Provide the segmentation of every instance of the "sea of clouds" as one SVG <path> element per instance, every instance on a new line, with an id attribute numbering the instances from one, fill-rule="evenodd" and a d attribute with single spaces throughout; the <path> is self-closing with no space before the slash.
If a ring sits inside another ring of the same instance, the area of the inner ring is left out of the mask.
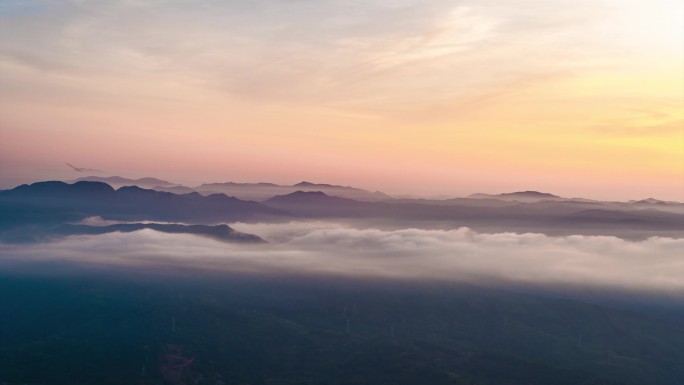
<path id="1" fill-rule="evenodd" d="M 51 242 L 28 244 L 0 244 L 0 263 L 11 261 L 65 261 L 101 265 L 111 265 L 141 269 L 206 269 L 236 273 L 294 275 L 316 275 L 424 281 L 506 284 L 569 287 L 592 287 L 616 290 L 652 292 L 684 297 L 684 239 L 654 237 L 637 242 L 604 236 L 573 236 L 553 237 L 540 234 L 478 233 L 466 228 L 447 230 L 402 229 L 396 230 L 360 229 L 326 222 L 295 222 L 283 224 L 232 224 L 236 230 L 259 235 L 269 243 L 260 245 L 228 243 L 189 234 L 169 234 L 148 230 L 126 233 L 72 236 Z"/>

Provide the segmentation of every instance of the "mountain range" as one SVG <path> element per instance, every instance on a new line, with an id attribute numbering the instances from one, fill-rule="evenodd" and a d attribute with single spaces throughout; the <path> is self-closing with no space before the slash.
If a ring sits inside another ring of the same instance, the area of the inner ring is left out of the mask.
<path id="1" fill-rule="evenodd" d="M 135 179 L 130 179 L 116 176 L 110 177 L 87 176 L 71 182 L 88 181 L 105 182 L 116 188 L 133 185 L 154 190 L 182 194 L 197 192 L 203 195 L 209 195 L 221 193 L 241 199 L 246 200 L 262 201 L 277 195 L 283 195 L 298 191 L 321 191 L 331 195 L 365 201 L 378 201 L 392 198 L 388 195 L 379 191 L 373 192 L 354 187 L 314 183 L 305 181 L 292 185 L 282 185 L 271 183 L 238 183 L 234 182 L 212 183 L 205 183 L 195 187 L 189 187 L 150 177 Z"/>
<path id="2" fill-rule="evenodd" d="M 86 177 L 82 177 L 70 182 L 71 183 L 85 181 L 106 183 L 115 188 L 126 186 L 133 186 L 133 185 L 145 188 L 152 188 L 157 186 L 162 187 L 169 187 L 174 186 L 177 184 L 156 178 L 150 177 L 145 177 L 137 179 L 131 179 L 118 176 L 103 177 L 97 176 L 88 176 Z"/>
<path id="3" fill-rule="evenodd" d="M 47 227 L 57 234 L 68 233 L 62 225 L 78 223 L 86 218 L 96 216 L 129 224 L 143 221 L 180 223 L 188 225 L 213 225 L 236 222 L 276 222 L 298 220 L 321 220 L 341 222 L 360 227 L 450 229 L 460 227 L 469 227 L 482 232 L 533 232 L 551 235 L 609 235 L 633 239 L 643 239 L 654 236 L 684 237 L 684 204 L 647 199 L 629 202 L 604 202 L 580 199 L 570 199 L 542 192 L 528 191 L 495 195 L 479 194 L 470 197 L 440 200 L 420 199 L 395 199 L 381 193 L 372 193 L 356 188 L 303 182 L 291 187 L 267 183 L 249 184 L 229 183 L 205 184 L 203 188 L 241 192 L 242 196 L 267 197 L 260 202 L 246 200 L 220 193 L 204 195 L 196 191 L 180 194 L 132 186 L 114 187 L 102 182 L 79 181 L 71 184 L 57 181 L 48 181 L 19 186 L 13 189 L 0 191 L 0 232 L 12 230 L 15 234 L 19 226 L 30 226 L 39 234 Z M 337 196 L 316 189 L 322 190 L 386 198 L 374 201 Z M 284 194 L 266 195 L 295 188 L 305 189 Z M 125 231 L 124 227 L 111 227 L 112 231 Z M 153 178 L 142 178 L 148 183 Z"/>
<path id="4" fill-rule="evenodd" d="M 246 201 L 220 194 L 205 196 L 195 193 L 181 195 L 141 188 L 136 186 L 127 186 L 116 189 L 105 183 L 99 182 L 77 182 L 72 184 L 56 181 L 49 181 L 20 186 L 10 190 L 0 191 L 0 231 L 16 230 L 19 226 L 29 227 L 36 231 L 36 226 L 42 228 L 51 227 L 57 232 L 61 231 L 57 226 L 80 221 L 88 217 L 97 216 L 111 220 L 132 222 L 145 221 L 182 222 L 188 224 L 217 224 L 229 221 L 268 221 L 291 216 L 278 209 L 269 207 L 257 202 Z"/>
<path id="5" fill-rule="evenodd" d="M 468 198 L 475 199 L 494 199 L 515 201 L 528 202 L 535 202 L 543 200 L 561 200 L 565 199 L 559 196 L 548 193 L 544 193 L 535 191 L 523 191 L 521 192 L 505 193 L 493 195 L 491 194 L 478 193 L 469 195 Z"/>
<path id="6" fill-rule="evenodd" d="M 267 206 L 280 209 L 301 218 L 344 220 L 353 224 L 370 225 L 379 227 L 400 228 L 412 227 L 449 229 L 463 226 L 486 232 L 535 232 L 553 235 L 611 235 L 628 238 L 643 239 L 653 235 L 684 236 L 684 214 L 676 210 L 670 211 L 658 210 L 651 208 L 645 209 L 638 205 L 568 200 L 558 200 L 525 202 L 500 200 L 485 201 L 471 198 L 434 201 L 426 200 L 392 200 L 380 202 L 364 202 L 329 196 L 321 192 L 297 192 L 283 196 L 277 196 L 264 202 Z M 682 209 L 679 204 L 675 209 Z"/>

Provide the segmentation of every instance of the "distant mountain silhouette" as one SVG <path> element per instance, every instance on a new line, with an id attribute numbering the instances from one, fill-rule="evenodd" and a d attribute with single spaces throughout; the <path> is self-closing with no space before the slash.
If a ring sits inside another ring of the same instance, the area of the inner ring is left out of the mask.
<path id="1" fill-rule="evenodd" d="M 632 225 L 636 227 L 640 225 L 655 227 L 668 228 L 674 227 L 684 228 L 684 215 L 649 209 L 645 210 L 641 209 L 625 211 L 602 209 L 589 209 L 573 213 L 564 217 L 564 221 L 584 222 L 587 225 L 592 225 L 596 226 L 605 224 L 618 225 Z"/>
<path id="2" fill-rule="evenodd" d="M 156 186 L 165 187 L 175 186 L 177 184 L 160 179 L 149 177 L 145 177 L 137 179 L 131 179 L 118 176 L 103 177 L 97 176 L 85 176 L 87 177 L 82 177 L 75 180 L 73 182 L 87 181 L 94 182 L 101 182 L 106 183 L 116 188 L 123 186 L 132 185 L 147 188 L 152 188 Z"/>
<path id="3" fill-rule="evenodd" d="M 173 186 L 162 186 L 156 185 L 150 188 L 153 190 L 159 191 L 170 192 L 176 194 L 187 194 L 192 193 L 197 191 L 192 188 L 188 187 L 179 185 Z"/>
<path id="4" fill-rule="evenodd" d="M 342 186 L 336 186 L 328 184 L 318 184 L 310 182 L 304 181 L 303 181 L 291 186 L 293 187 L 314 188 L 314 187 L 319 188 L 340 187 Z"/>
<path id="5" fill-rule="evenodd" d="M 525 197 L 546 198 L 560 198 L 559 196 L 548 193 L 544 193 L 536 191 L 524 191 L 520 192 L 506 193 L 499 194 L 499 196 L 506 197 Z"/>
<path id="6" fill-rule="evenodd" d="M 635 209 L 626 203 L 606 203 L 593 201 L 544 199 L 527 202 L 518 200 L 461 198 L 445 200 L 406 199 L 375 202 L 365 202 L 330 196 L 322 192 L 297 191 L 292 193 L 274 197 L 263 202 L 267 206 L 280 209 L 302 218 L 341 220 L 368 225 L 396 228 L 416 227 L 435 228 L 453 228 L 463 226 L 471 227 L 481 231 L 539 232 L 552 235 L 584 234 L 589 235 L 614 235 L 635 238 L 642 238 L 656 234 L 684 235 L 684 216 L 680 213 Z M 513 195 L 517 197 L 546 197 L 552 194 L 523 192 Z"/>
<path id="7" fill-rule="evenodd" d="M 391 199 L 390 196 L 381 192 L 374 192 L 352 187 L 327 184 L 318 184 L 304 181 L 291 186 L 268 183 L 238 183 L 232 182 L 203 184 L 193 189 L 203 194 L 219 192 L 243 199 L 250 200 L 263 201 L 278 195 L 286 195 L 298 191 L 319 191 L 327 194 L 333 196 L 364 201 L 379 201 Z"/>
<path id="8" fill-rule="evenodd" d="M 276 196 L 264 202 L 273 204 L 292 203 L 298 204 L 302 203 L 309 204 L 314 203 L 337 204 L 344 202 L 352 202 L 352 200 L 336 197 L 332 197 L 320 191 L 296 191 L 289 194 Z"/>
<path id="9" fill-rule="evenodd" d="M 105 226 L 74 225 L 68 224 L 59 226 L 55 233 L 63 235 L 92 234 L 90 235 L 117 232 L 122 232 L 126 233 L 145 229 L 149 229 L 165 233 L 186 234 L 190 234 L 204 236 L 223 241 L 231 242 L 250 243 L 264 243 L 263 239 L 255 235 L 243 233 L 239 232 L 224 224 L 220 225 L 189 225 L 175 224 L 153 223 L 127 223 L 123 224 L 116 224 Z"/>
<path id="10" fill-rule="evenodd" d="M 280 209 L 301 217 L 320 218 L 330 217 L 363 218 L 370 216 L 383 216 L 392 214 L 386 210 L 387 205 L 382 202 L 373 202 L 357 201 L 352 199 L 330 196 L 320 191 L 296 191 L 289 194 L 276 196 L 263 202 L 266 206 Z"/>
<path id="11" fill-rule="evenodd" d="M 648 198 L 646 199 L 635 201 L 630 201 L 633 203 L 637 203 L 656 204 L 664 204 L 669 203 L 664 201 L 652 198 Z"/>
<path id="12" fill-rule="evenodd" d="M 125 186 L 117 190 L 102 182 L 79 182 L 71 184 L 52 181 L 23 185 L 11 190 L 0 191 L 0 230 L 20 226 L 55 226 L 93 216 L 129 222 L 149 221 L 182 222 L 188 224 L 212 224 L 237 221 L 258 221 L 267 222 L 297 219 L 309 219 L 343 221 L 364 226 L 400 228 L 434 228 L 451 229 L 464 226 L 487 232 L 539 232 L 551 235 L 583 234 L 588 235 L 612 235 L 642 239 L 655 235 L 679 237 L 684 235 L 684 205 L 678 203 L 664 204 L 654 200 L 631 202 L 605 202 L 563 198 L 547 193 L 528 191 L 495 195 L 480 194 L 473 198 L 460 198 L 441 200 L 417 199 L 388 199 L 377 201 L 357 200 L 328 193 L 350 188 L 301 182 L 298 187 L 269 184 L 244 184 L 230 183 L 206 185 L 212 188 L 230 188 L 253 192 L 255 187 L 262 194 L 267 195 L 279 191 L 288 191 L 265 199 L 262 203 L 247 201 L 220 193 L 205 196 L 195 191 L 185 194 L 156 191 L 135 186 Z M 302 190 L 315 187 L 329 188 L 325 191 Z"/>
<path id="13" fill-rule="evenodd" d="M 192 225 L 157 223 L 123 223 L 103 226 L 95 226 L 79 224 L 62 224 L 51 226 L 42 225 L 27 227 L 10 228 L 0 232 L 0 241 L 14 243 L 22 243 L 42 241 L 72 235 L 96 235 L 116 232 L 127 233 L 145 229 L 149 229 L 160 232 L 176 234 L 189 234 L 207 237 L 225 242 L 252 243 L 264 243 L 263 239 L 255 235 L 239 232 L 226 225 Z"/>
<path id="14" fill-rule="evenodd" d="M 524 202 L 536 201 L 545 200 L 557 200 L 564 199 L 562 197 L 548 193 L 546 193 L 535 191 L 520 191 L 522 192 L 517 192 L 497 194 L 489 194 L 479 193 L 473 194 L 468 196 L 468 198 L 475 199 L 489 199 L 510 200 L 514 200 Z"/>
<path id="15" fill-rule="evenodd" d="M 195 193 L 180 195 L 141 188 L 136 186 L 127 186 L 116 190 L 107 184 L 100 182 L 77 182 L 73 184 L 52 181 L 20 186 L 11 190 L 0 191 L 0 205 L 6 213 L 0 224 L 27 222 L 50 222 L 53 216 L 57 222 L 67 218 L 71 220 L 91 216 L 100 216 L 107 219 L 181 221 L 192 223 L 213 223 L 227 221 L 283 218 L 290 216 L 283 211 L 265 206 L 256 202 L 246 201 L 220 194 L 205 196 Z"/>
<path id="16" fill-rule="evenodd" d="M 631 204 L 637 206 L 650 207 L 655 206 L 660 208 L 673 209 L 679 208 L 684 209 L 684 203 L 677 202 L 671 201 L 665 201 L 653 198 L 649 198 L 641 200 L 633 200 L 628 202 Z"/>

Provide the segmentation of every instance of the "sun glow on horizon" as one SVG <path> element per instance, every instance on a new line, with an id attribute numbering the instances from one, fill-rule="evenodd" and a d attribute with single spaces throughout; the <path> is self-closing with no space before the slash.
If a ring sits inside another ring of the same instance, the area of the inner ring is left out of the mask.
<path id="1" fill-rule="evenodd" d="M 79 177 L 63 165 L 66 161 L 115 175 L 159 177 L 189 184 L 216 181 L 268 181 L 287 183 L 308 180 L 353 185 L 395 193 L 445 195 L 537 189 L 564 195 L 612 199 L 658 198 L 684 201 L 684 5 L 679 1 L 616 0 L 539 2 L 401 1 L 286 3 L 272 1 L 241 5 L 210 0 L 204 1 L 128 1 L 0 2 L 0 178 L 6 186 L 20 181 Z"/>

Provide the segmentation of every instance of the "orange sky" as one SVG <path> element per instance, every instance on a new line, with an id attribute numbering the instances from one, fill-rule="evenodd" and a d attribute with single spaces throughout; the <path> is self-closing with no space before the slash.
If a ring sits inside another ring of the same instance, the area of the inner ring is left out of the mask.
<path id="1" fill-rule="evenodd" d="M 292 184 L 303 180 L 352 185 L 394 193 L 447 195 L 537 189 L 562 195 L 607 199 L 657 198 L 684 201 L 684 6 L 680 0 L 510 1 L 345 1 L 333 0 L 286 2 L 273 0 L 239 3 L 219 1 L 9 1 L 0 1 L 0 188 L 39 179 L 70 179 L 82 176 L 66 167 L 65 162 L 104 171 L 100 175 L 155 176 L 191 185 L 211 181 L 269 181 Z"/>

